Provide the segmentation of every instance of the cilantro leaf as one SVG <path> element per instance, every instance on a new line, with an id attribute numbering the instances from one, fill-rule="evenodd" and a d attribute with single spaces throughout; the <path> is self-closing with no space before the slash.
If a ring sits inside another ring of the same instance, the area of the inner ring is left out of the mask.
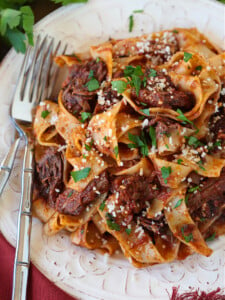
<path id="1" fill-rule="evenodd" d="M 184 231 L 184 227 L 181 228 L 182 235 L 186 242 L 188 243 L 192 241 L 193 241 L 193 235 L 191 232 L 189 235 L 185 235 Z"/>
<path id="2" fill-rule="evenodd" d="M 86 167 L 86 168 L 81 169 L 83 170 L 76 171 L 72 171 L 71 174 L 72 177 L 75 182 L 77 182 L 83 179 L 87 178 L 91 170 L 91 168 L 90 167 Z"/>
<path id="3" fill-rule="evenodd" d="M 99 89 L 100 86 L 98 80 L 93 77 L 84 85 L 87 86 L 89 92 L 95 91 L 95 90 Z"/>
<path id="4" fill-rule="evenodd" d="M 152 145 L 156 147 L 157 145 L 156 139 L 156 135 L 155 128 L 152 126 L 151 125 L 149 129 L 149 133 L 152 143 Z"/>
<path id="5" fill-rule="evenodd" d="M 134 20 L 133 15 L 130 15 L 129 18 L 129 32 L 132 32 L 134 24 Z"/>
<path id="6" fill-rule="evenodd" d="M 187 62 L 191 59 L 193 55 L 191 53 L 185 52 L 184 51 L 184 55 L 183 59 L 186 63 Z"/>
<path id="7" fill-rule="evenodd" d="M 50 111 L 46 110 L 45 110 L 41 112 L 41 117 L 45 119 L 50 113 Z"/>
<path id="8" fill-rule="evenodd" d="M 81 112 L 81 120 L 80 120 L 83 124 L 89 117 L 90 119 L 92 114 L 89 112 Z"/>
<path id="9" fill-rule="evenodd" d="M 165 167 L 165 166 L 161 168 L 161 173 L 163 180 L 164 178 L 164 183 L 167 184 L 167 178 L 169 177 L 172 172 L 172 168 L 169 166 L 170 167 Z"/>
<path id="10" fill-rule="evenodd" d="M 117 81 L 112 81 L 111 83 L 113 90 L 115 90 L 120 94 L 121 94 L 126 90 L 127 86 L 127 82 L 120 80 L 115 80 Z"/>
<path id="11" fill-rule="evenodd" d="M 175 208 L 179 207 L 181 204 L 183 200 L 184 199 L 179 199 L 174 207 Z"/>

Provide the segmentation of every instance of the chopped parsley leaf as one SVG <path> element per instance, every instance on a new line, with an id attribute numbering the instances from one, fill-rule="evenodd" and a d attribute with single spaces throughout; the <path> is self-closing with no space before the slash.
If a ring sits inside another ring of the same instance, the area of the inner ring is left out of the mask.
<path id="1" fill-rule="evenodd" d="M 187 52 L 184 52 L 184 56 L 183 59 L 186 63 L 187 62 L 192 58 L 192 54 Z"/>
<path id="2" fill-rule="evenodd" d="M 177 162 L 179 164 L 180 164 L 184 161 L 182 159 L 178 159 Z"/>
<path id="3" fill-rule="evenodd" d="M 179 32 L 175 29 L 174 31 L 173 29 L 173 33 L 177 33 Z"/>
<path id="4" fill-rule="evenodd" d="M 89 79 L 94 77 L 94 71 L 92 70 L 90 70 L 88 78 Z"/>
<path id="5" fill-rule="evenodd" d="M 169 148 L 168 144 L 165 144 L 165 146 L 168 150 Z"/>
<path id="6" fill-rule="evenodd" d="M 202 222 L 205 222 L 206 218 L 200 218 L 201 223 Z"/>
<path id="7" fill-rule="evenodd" d="M 197 163 L 200 169 L 204 170 L 202 171 L 206 171 L 206 170 L 203 166 L 203 162 L 201 160 L 198 162 Z"/>
<path id="8" fill-rule="evenodd" d="M 84 85 L 87 86 L 89 92 L 95 91 L 95 90 L 99 89 L 100 86 L 98 80 L 93 77 Z"/>
<path id="9" fill-rule="evenodd" d="M 138 119 L 140 120 L 144 120 L 145 118 L 145 116 L 141 115 L 143 116 L 139 116 Z"/>
<path id="10" fill-rule="evenodd" d="M 96 59 L 97 64 L 99 61 L 100 63 L 100 58 L 98 56 Z"/>
<path id="11" fill-rule="evenodd" d="M 152 145 L 156 147 L 157 145 L 156 139 L 156 135 L 155 128 L 152 126 L 151 125 L 149 129 L 149 133 L 152 143 Z"/>
<path id="12" fill-rule="evenodd" d="M 142 104 L 140 105 L 147 106 L 147 104 L 143 102 L 139 102 Z"/>
<path id="13" fill-rule="evenodd" d="M 71 197 L 73 193 L 73 191 L 71 191 L 67 196 L 67 198 Z"/>
<path id="14" fill-rule="evenodd" d="M 85 144 L 85 147 L 87 151 L 90 151 L 93 145 L 93 140 L 91 140 L 91 141 L 88 146 L 88 144 Z"/>
<path id="15" fill-rule="evenodd" d="M 174 207 L 175 208 L 179 207 L 181 204 L 183 200 L 184 199 L 179 199 Z"/>
<path id="16" fill-rule="evenodd" d="M 99 208 L 102 212 L 103 211 L 105 207 L 105 200 L 100 204 Z"/>
<path id="17" fill-rule="evenodd" d="M 45 119 L 50 113 L 51 112 L 47 110 L 43 110 L 41 113 L 41 117 Z"/>
<path id="18" fill-rule="evenodd" d="M 150 113 L 149 108 L 145 108 L 147 109 L 141 109 L 139 110 L 148 116 L 150 116 Z"/>
<path id="19" fill-rule="evenodd" d="M 133 10 L 133 13 L 143 13 L 145 11 L 143 10 L 139 9 L 141 10 Z"/>
<path id="20" fill-rule="evenodd" d="M 114 154 L 115 152 L 116 157 L 116 159 L 119 153 L 119 149 L 117 145 L 114 149 Z"/>
<path id="21" fill-rule="evenodd" d="M 196 137 L 192 136 L 188 137 L 185 136 L 185 137 L 188 141 L 188 145 L 190 146 L 194 146 L 192 147 L 197 148 L 204 145 L 203 143 L 199 141 Z"/>
<path id="22" fill-rule="evenodd" d="M 107 141 L 107 136 L 104 136 L 104 141 Z"/>
<path id="23" fill-rule="evenodd" d="M 142 131 L 140 138 L 138 135 L 134 135 L 130 133 L 128 133 L 128 136 L 129 140 L 133 142 L 133 144 L 128 144 L 128 147 L 131 149 L 136 148 L 140 148 L 140 150 L 143 156 L 147 156 L 148 154 L 148 148 L 146 139 L 144 134 Z"/>
<path id="24" fill-rule="evenodd" d="M 188 243 L 192 241 L 193 241 L 193 235 L 191 232 L 189 235 L 185 235 L 184 232 L 184 228 L 182 227 L 181 229 L 182 235 L 186 242 Z"/>
<path id="25" fill-rule="evenodd" d="M 163 180 L 164 178 L 164 183 L 167 184 L 167 179 L 170 175 L 172 172 L 172 171 L 171 167 L 165 167 L 165 166 L 161 168 L 161 173 Z"/>
<path id="26" fill-rule="evenodd" d="M 115 80 L 117 81 L 112 81 L 111 83 L 113 90 L 115 90 L 120 94 L 122 94 L 127 88 L 127 82 L 120 80 Z"/>
<path id="27" fill-rule="evenodd" d="M 151 68 L 148 76 L 151 77 L 156 77 L 157 75 L 157 71 Z"/>
<path id="28" fill-rule="evenodd" d="M 90 167 L 86 167 L 86 168 L 81 169 L 83 170 L 76 171 L 72 171 L 71 174 L 72 177 L 75 182 L 77 182 L 83 179 L 87 178 L 91 170 L 91 168 Z"/>
<path id="29" fill-rule="evenodd" d="M 126 228 L 125 231 L 129 236 L 131 232 L 131 228 Z"/>
<path id="30" fill-rule="evenodd" d="M 183 113 L 180 109 L 179 110 L 178 108 L 176 112 L 180 115 L 177 116 L 177 120 L 178 119 L 184 122 L 185 124 L 188 123 L 192 125 L 193 125 L 193 122 L 188 119 Z"/>
<path id="31" fill-rule="evenodd" d="M 200 65 L 198 66 L 196 66 L 195 70 L 201 71 L 202 70 L 202 66 Z"/>
<path id="32" fill-rule="evenodd" d="M 81 120 L 79 120 L 83 123 L 89 118 L 91 118 L 92 114 L 89 112 L 81 112 Z"/>
<path id="33" fill-rule="evenodd" d="M 120 225 L 115 222 L 113 216 L 109 213 L 107 212 L 105 216 L 106 216 L 106 221 L 109 228 L 116 231 L 120 231 Z"/>
<path id="34" fill-rule="evenodd" d="M 198 185 L 194 187 L 188 189 L 189 194 L 190 193 L 194 192 L 198 190 L 200 191 L 200 187 Z"/>
<path id="35" fill-rule="evenodd" d="M 134 20 L 133 15 L 130 15 L 129 18 L 129 32 L 132 32 L 134 24 Z"/>
<path id="36" fill-rule="evenodd" d="M 212 235 L 205 239 L 206 242 L 213 241 L 215 239 L 216 235 L 215 231 Z"/>

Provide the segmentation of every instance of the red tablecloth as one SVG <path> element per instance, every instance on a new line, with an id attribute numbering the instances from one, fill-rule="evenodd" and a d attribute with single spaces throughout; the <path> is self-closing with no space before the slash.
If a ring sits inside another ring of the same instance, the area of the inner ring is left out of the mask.
<path id="1" fill-rule="evenodd" d="M 39 272 L 36 267 L 31 264 L 30 270 L 30 274 L 28 284 L 27 299 L 30 300 L 73 300 L 75 299 L 68 295 L 58 288 Z M 15 250 L 5 239 L 0 232 L 0 300 L 11 300 L 12 285 L 13 265 L 14 260 Z"/>

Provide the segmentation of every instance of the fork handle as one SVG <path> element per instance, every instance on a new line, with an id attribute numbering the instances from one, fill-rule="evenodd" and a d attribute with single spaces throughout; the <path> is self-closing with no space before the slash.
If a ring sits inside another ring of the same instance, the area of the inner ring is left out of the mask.
<path id="1" fill-rule="evenodd" d="M 22 137 L 18 137 L 11 146 L 7 154 L 1 163 L 0 168 L 0 197 L 8 180 L 11 173 L 15 158 L 18 148 L 21 138 Z"/>
<path id="2" fill-rule="evenodd" d="M 25 145 L 24 155 L 22 175 L 22 184 L 20 205 L 19 209 L 18 222 L 17 243 L 15 256 L 13 278 L 13 285 L 12 300 L 26 300 L 26 294 L 30 261 L 30 240 L 32 219 L 31 212 L 32 187 L 33 179 L 33 145 L 26 141 L 26 147 Z"/>

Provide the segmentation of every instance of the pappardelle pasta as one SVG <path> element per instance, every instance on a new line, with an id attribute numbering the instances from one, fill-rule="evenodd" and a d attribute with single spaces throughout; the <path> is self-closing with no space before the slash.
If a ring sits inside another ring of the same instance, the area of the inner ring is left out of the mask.
<path id="1" fill-rule="evenodd" d="M 119 249 L 136 268 L 185 258 L 195 252 L 209 257 L 212 252 L 207 243 L 225 232 L 225 54 L 196 29 L 176 28 L 138 37 L 119 40 L 111 40 L 96 46 L 91 46 L 88 53 L 65 55 L 54 58 L 57 65 L 67 67 L 70 73 L 63 83 L 57 102 L 49 99 L 42 102 L 37 108 L 33 125 L 35 140 L 35 182 L 33 200 L 33 212 L 44 224 L 44 232 L 48 235 L 53 235 L 62 229 L 70 232 L 72 243 L 91 249 L 99 249 L 106 253 L 112 254 Z"/>

